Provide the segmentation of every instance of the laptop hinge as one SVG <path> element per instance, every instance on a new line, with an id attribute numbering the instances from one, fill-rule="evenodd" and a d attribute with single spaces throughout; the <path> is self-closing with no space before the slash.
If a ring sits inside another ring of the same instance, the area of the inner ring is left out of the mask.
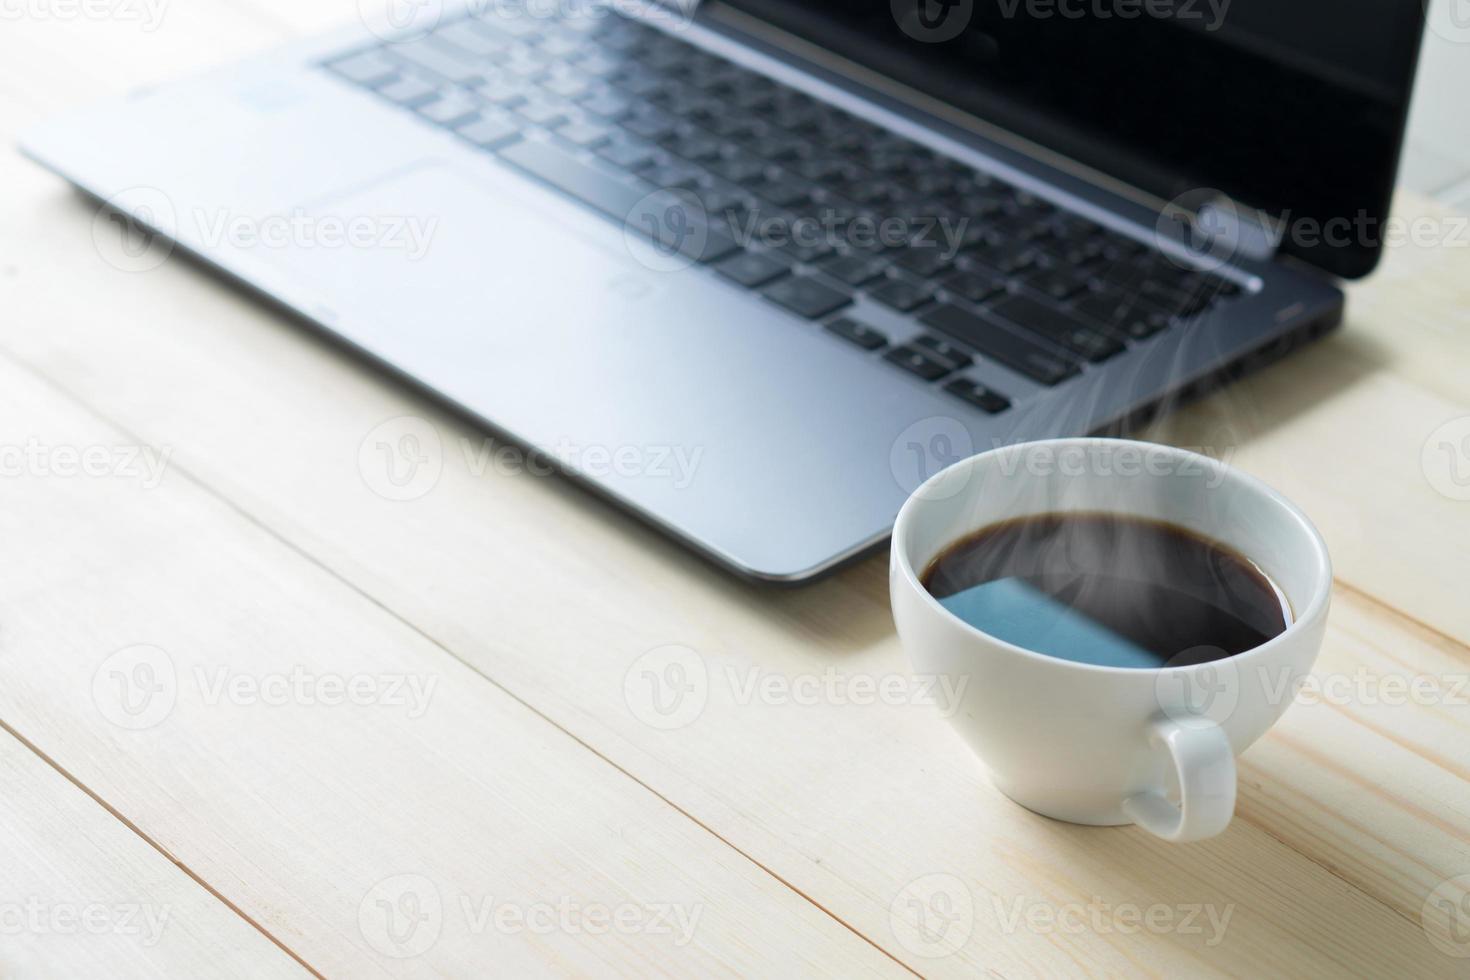
<path id="1" fill-rule="evenodd" d="M 1276 257 L 1283 237 L 1284 222 L 1266 212 L 1239 203 L 1220 192 L 1207 189 L 1180 195 L 1166 205 L 1159 218 L 1158 229 L 1162 235 L 1180 244 L 1196 257 L 1218 264 L 1229 264 L 1241 261 L 1269 262 Z"/>

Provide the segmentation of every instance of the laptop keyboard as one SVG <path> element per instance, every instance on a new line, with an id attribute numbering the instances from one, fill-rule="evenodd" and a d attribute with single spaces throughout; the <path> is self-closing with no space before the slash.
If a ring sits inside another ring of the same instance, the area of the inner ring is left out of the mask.
<path id="1" fill-rule="evenodd" d="M 483 17 L 461 16 L 419 40 L 378 45 L 330 60 L 328 68 L 649 238 L 659 251 L 702 266 L 802 318 L 820 322 L 827 332 L 991 415 L 1010 408 L 1010 396 L 965 374 L 978 360 L 992 361 L 1043 386 L 1057 385 L 1240 292 L 1230 280 L 1187 268 L 1137 242 L 962 163 L 664 32 L 618 15 L 558 20 L 509 14 L 502 4 Z M 881 326 L 863 321 L 858 296 L 892 310 L 922 330 L 896 346 Z M 649 194 L 662 204 L 645 216 Z"/>

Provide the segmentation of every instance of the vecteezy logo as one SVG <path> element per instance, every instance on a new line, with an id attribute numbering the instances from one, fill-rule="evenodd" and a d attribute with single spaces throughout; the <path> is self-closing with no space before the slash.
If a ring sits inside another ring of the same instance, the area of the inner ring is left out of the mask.
<path id="1" fill-rule="evenodd" d="M 974 449 L 970 433 L 959 420 L 944 415 L 919 420 L 906 427 L 893 441 L 890 451 L 890 470 L 899 487 L 906 493 L 913 493 L 932 476 L 954 463 L 973 455 Z M 945 499 L 962 490 L 969 479 L 966 473 L 942 480 L 923 490 L 924 499 Z"/>
<path id="2" fill-rule="evenodd" d="M 890 925 L 896 939 L 909 951 L 921 957 L 934 958 L 951 955 L 963 947 L 974 928 L 974 909 L 972 893 L 962 880 L 952 874 L 934 873 L 910 881 L 895 897 L 890 906 Z"/>
<path id="3" fill-rule="evenodd" d="M 421 955 L 432 947 L 439 937 L 443 923 L 443 911 L 441 897 L 435 884 L 424 876 L 416 874 L 399 874 L 383 879 L 373 886 L 359 903 L 358 920 L 360 933 L 372 948 L 383 955 L 395 958 L 406 958 Z"/>
<path id="4" fill-rule="evenodd" d="M 699 717 L 707 703 L 709 686 L 708 671 L 703 658 L 691 648 L 679 645 L 666 645 L 651 650 L 637 657 L 624 676 L 624 699 L 631 713 L 647 725 L 662 730 L 671 730 L 685 727 Z"/>
<path id="5" fill-rule="evenodd" d="M 1224 724 L 1234 713 L 1240 697 L 1240 674 L 1235 662 L 1220 648 L 1201 646 L 1185 650 L 1171 658 L 1155 676 L 1155 699 L 1164 714 L 1184 727 L 1207 727 Z"/>
<path id="6" fill-rule="evenodd" d="M 1461 875 L 1443 882 L 1428 895 L 1421 909 L 1421 925 L 1430 941 L 1441 952 L 1456 958 L 1470 958 L 1470 875 Z"/>
<path id="7" fill-rule="evenodd" d="M 652 192 L 635 203 L 626 216 L 624 223 L 624 240 L 629 253 L 640 263 L 653 271 L 670 272 L 687 268 L 697 262 L 706 249 L 709 233 L 708 215 L 701 199 L 692 191 L 678 188 L 667 188 Z"/>
<path id="8" fill-rule="evenodd" d="M 633 5 L 639 18 L 667 26 L 675 30 L 686 28 L 692 21 L 700 0 L 644 0 Z M 610 4 L 602 4 L 626 12 L 627 6 L 618 7 L 614 4 Z M 594 9 L 599 9 L 599 3 L 586 4 Z M 573 3 L 573 7 L 580 6 Z"/>
<path id="9" fill-rule="evenodd" d="M 968 26 L 973 16 L 974 0 L 891 0 L 891 11 L 895 22 L 904 33 L 915 40 L 928 43 L 940 43 L 954 39 Z"/>
<path id="10" fill-rule="evenodd" d="M 439 24 L 443 14 L 443 0 L 358 0 L 359 18 L 368 30 L 384 40 L 409 41 L 421 38 L 432 32 Z"/>
<path id="11" fill-rule="evenodd" d="M 400 416 L 383 422 L 368 433 L 359 447 L 358 466 L 364 483 L 379 496 L 392 501 L 408 501 L 424 496 L 436 485 L 442 472 L 443 458 L 442 444 L 436 428 L 428 420 L 415 416 Z"/>
<path id="12" fill-rule="evenodd" d="M 92 698 L 98 710 L 107 720 L 120 727 L 132 730 L 143 730 L 157 725 L 170 714 L 177 700 L 177 675 L 171 658 L 159 647 L 148 645 L 135 645 L 118 650 L 105 658 L 94 673 L 92 681 Z"/>
<path id="13" fill-rule="evenodd" d="M 1421 455 L 1421 467 L 1426 479 L 1435 490 L 1445 497 L 1459 501 L 1470 501 L 1470 415 L 1447 422 L 1436 429 L 1425 442 Z"/>
<path id="14" fill-rule="evenodd" d="M 173 249 L 172 235 L 176 232 L 176 213 L 170 198 L 155 187 L 136 186 L 111 196 L 100 205 L 92 220 L 91 235 L 96 252 L 107 264 L 126 272 L 145 272 L 158 267 L 166 261 Z"/>
<path id="15" fill-rule="evenodd" d="M 1444 40 L 1457 44 L 1470 44 L 1470 0 L 1424 0 L 1426 21 L 1430 31 Z"/>
<path id="16" fill-rule="evenodd" d="M 1156 222 L 1155 237 L 1158 243 L 1183 244 L 1188 251 L 1189 261 L 1180 260 L 1166 249 L 1161 249 L 1169 260 L 1182 268 L 1212 271 L 1227 266 L 1241 255 L 1242 249 L 1240 213 L 1236 204 L 1224 193 L 1211 188 L 1200 188 L 1185 192 L 1167 203 L 1161 211 Z"/>

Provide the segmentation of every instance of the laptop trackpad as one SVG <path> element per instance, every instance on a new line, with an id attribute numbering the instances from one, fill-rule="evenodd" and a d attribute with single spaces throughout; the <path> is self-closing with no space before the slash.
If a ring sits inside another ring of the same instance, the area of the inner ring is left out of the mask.
<path id="1" fill-rule="evenodd" d="M 306 223 L 322 229 L 321 242 L 298 236 L 277 256 L 291 275 L 304 280 L 337 314 L 345 333 L 373 349 L 383 345 L 416 362 L 439 363 L 434 351 L 452 349 L 460 358 L 477 353 L 496 363 L 546 352 L 557 335 L 600 346 L 603 341 L 592 329 L 595 323 L 638 322 L 633 314 L 667 293 L 673 278 L 637 264 L 623 245 L 619 228 L 500 167 L 470 173 L 427 159 L 340 194 L 326 195 L 296 207 Z M 328 240 L 333 225 L 342 231 L 340 244 Z"/>
<path id="2" fill-rule="evenodd" d="M 656 271 L 635 260 L 618 225 L 487 161 L 484 173 L 428 161 L 347 193 L 304 205 L 308 220 L 334 220 L 356 233 L 343 248 L 297 242 L 277 251 L 283 269 L 335 312 L 333 329 L 517 437 L 590 472 L 588 452 L 624 460 L 585 474 L 629 502 L 692 535 L 726 547 L 747 563 L 793 570 L 883 533 L 904 495 L 889 469 L 890 447 L 903 426 L 934 411 L 932 396 L 917 386 L 895 384 L 889 369 L 701 269 Z M 847 492 L 834 492 L 837 473 Z"/>

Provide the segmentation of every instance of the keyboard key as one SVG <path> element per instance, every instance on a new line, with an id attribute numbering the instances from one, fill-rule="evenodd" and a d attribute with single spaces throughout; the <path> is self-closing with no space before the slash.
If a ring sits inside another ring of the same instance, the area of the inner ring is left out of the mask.
<path id="1" fill-rule="evenodd" d="M 795 208 L 809 200 L 809 188 L 795 181 L 787 179 L 778 179 L 765 182 L 760 187 L 758 192 L 763 199 L 781 208 Z"/>
<path id="2" fill-rule="evenodd" d="M 622 95 L 609 91 L 593 93 L 578 100 L 578 104 L 587 111 L 610 120 L 617 121 L 632 112 L 632 102 Z"/>
<path id="3" fill-rule="evenodd" d="M 1033 247 L 1049 236 L 1051 229 L 1044 219 L 1024 214 L 1005 214 L 991 219 L 986 229 L 1000 241 Z"/>
<path id="4" fill-rule="evenodd" d="M 1152 336 L 1169 326 L 1172 321 L 1169 315 L 1136 298 L 1110 290 L 1103 290 L 1089 293 L 1075 301 L 1072 308 L 1094 322 L 1104 327 L 1111 333 L 1139 340 Z"/>
<path id="5" fill-rule="evenodd" d="M 869 177 L 861 177 L 845 186 L 835 189 L 858 204 L 873 207 L 891 206 L 902 199 L 902 189 L 898 184 L 885 182 L 875 182 Z"/>
<path id="6" fill-rule="evenodd" d="M 823 271 L 850 286 L 858 287 L 879 277 L 884 271 L 885 263 L 866 255 L 858 254 L 845 254 L 831 258 L 821 266 Z"/>
<path id="7" fill-rule="evenodd" d="M 850 295 L 827 286 L 810 277 L 794 275 L 768 287 L 762 292 L 766 298 L 800 316 L 813 319 L 825 316 L 851 303 Z"/>
<path id="8" fill-rule="evenodd" d="M 882 332 L 849 317 L 842 317 L 825 324 L 826 329 L 867 350 L 875 350 L 887 345 L 888 339 Z"/>
<path id="9" fill-rule="evenodd" d="M 808 141 L 790 136 L 778 135 L 767 139 L 750 147 L 753 152 L 779 163 L 790 164 L 809 158 L 813 154 L 815 147 Z"/>
<path id="10" fill-rule="evenodd" d="M 722 145 L 717 141 L 697 133 L 683 133 L 674 135 L 660 143 L 670 152 L 694 163 L 707 163 L 720 157 Z"/>
<path id="11" fill-rule="evenodd" d="M 1132 261 L 1140 279 L 1151 284 L 1157 284 L 1164 289 L 1182 293 L 1192 292 L 1203 279 L 1203 274 L 1191 267 L 1187 267 L 1173 259 L 1155 252 L 1146 252 L 1135 257 Z"/>
<path id="12" fill-rule="evenodd" d="M 783 261 L 765 254 L 753 252 L 743 252 L 717 263 L 714 267 L 719 274 L 747 288 L 759 287 L 790 272 L 790 266 Z"/>
<path id="13" fill-rule="evenodd" d="M 636 171 L 655 163 L 656 153 L 652 146 L 641 141 L 621 137 L 610 141 L 596 150 L 597 154 L 623 170 Z"/>
<path id="14" fill-rule="evenodd" d="M 857 167 L 848 161 L 833 157 L 814 156 L 791 165 L 791 169 L 803 177 L 818 182 L 829 188 L 840 186 L 857 179 L 860 173 Z"/>
<path id="15" fill-rule="evenodd" d="M 635 97 L 654 101 L 662 94 L 668 91 L 671 85 L 670 81 L 648 71 L 640 66 L 638 69 L 614 76 L 611 80 L 626 93 Z"/>
<path id="16" fill-rule="evenodd" d="M 514 111 L 531 123 L 548 128 L 554 128 L 567 122 L 568 118 L 561 105 L 550 101 L 532 98 L 515 107 Z"/>
<path id="17" fill-rule="evenodd" d="M 947 256 L 944 250 L 933 245 L 923 244 L 911 244 L 899 252 L 893 261 L 895 265 L 921 278 L 932 278 L 948 270 L 951 265 L 951 257 Z"/>
<path id="18" fill-rule="evenodd" d="M 757 183 L 763 179 L 766 167 L 764 160 L 738 152 L 712 161 L 707 165 L 710 171 L 734 183 L 747 186 Z"/>
<path id="19" fill-rule="evenodd" d="M 432 36 L 441 45 L 446 43 L 468 55 L 472 55 L 484 59 L 492 59 L 502 55 L 510 49 L 510 41 L 503 36 L 489 33 L 479 28 L 478 22 L 472 19 L 466 19 L 449 24 L 434 32 Z"/>
<path id="20" fill-rule="evenodd" d="M 596 26 L 597 41 L 602 47 L 619 52 L 626 52 L 643 43 L 651 29 L 634 21 L 622 18 L 609 18 Z"/>
<path id="21" fill-rule="evenodd" d="M 1122 325 L 1123 331 L 1132 339 L 1139 340 L 1148 338 L 1168 327 L 1174 321 L 1166 315 L 1161 313 L 1151 313 L 1139 318 L 1133 319 Z"/>
<path id="22" fill-rule="evenodd" d="M 1055 212 L 1049 220 L 1057 238 L 1078 242 L 1089 240 L 1102 233 L 1104 229 L 1095 223 L 1080 216 L 1063 212 Z"/>
<path id="23" fill-rule="evenodd" d="M 485 117 L 473 120 L 457 128 L 458 135 L 483 148 L 490 149 L 497 149 L 519 139 L 520 135 L 518 128 L 507 120 Z"/>
<path id="24" fill-rule="evenodd" d="M 451 49 L 435 44 L 428 38 L 413 41 L 387 44 L 380 49 L 394 60 L 430 73 L 456 84 L 466 84 L 477 81 L 488 66 L 470 57 L 454 53 Z"/>
<path id="25" fill-rule="evenodd" d="M 548 143 L 526 140 L 503 150 L 500 158 L 633 229 L 646 232 L 652 226 L 657 241 L 697 261 L 714 262 L 739 250 L 737 244 L 723 232 L 698 225 L 698 216 L 685 213 L 685 223 L 676 226 L 661 215 L 650 215 L 653 221 L 643 221 L 637 212 L 654 188 L 645 182 L 629 183 L 585 164 L 567 152 Z"/>
<path id="26" fill-rule="evenodd" d="M 474 90 L 479 96 L 493 105 L 505 108 L 513 108 L 525 103 L 532 92 L 531 86 L 523 81 L 508 79 L 494 79 L 478 86 Z"/>
<path id="27" fill-rule="evenodd" d="M 952 372 L 951 367 L 935 358 L 925 351 L 913 346 L 896 347 L 884 355 L 885 359 L 916 375 L 926 381 L 932 381 Z"/>
<path id="28" fill-rule="evenodd" d="M 955 182 L 953 177 L 941 171 L 936 170 L 918 174 L 912 181 L 912 188 L 919 194 L 926 196 L 935 196 L 947 193 L 952 190 Z"/>
<path id="29" fill-rule="evenodd" d="M 1062 241 L 1046 243 L 1043 251 L 1052 258 L 1057 265 L 1074 270 L 1088 269 L 1097 265 L 1105 260 L 1106 244 L 1102 238 L 1097 237 L 1079 241 Z"/>
<path id="30" fill-rule="evenodd" d="M 540 56 L 524 51 L 517 51 L 509 58 L 504 60 L 499 67 L 510 76 L 528 81 L 536 80 L 546 73 L 549 67 L 549 62 Z"/>
<path id="31" fill-rule="evenodd" d="M 999 274 L 976 272 L 958 272 L 941 281 L 940 285 L 961 298 L 973 303 L 978 304 L 1007 290 L 1007 279 Z"/>
<path id="32" fill-rule="evenodd" d="M 930 356 L 948 365 L 953 369 L 969 366 L 973 363 L 973 359 L 967 352 L 946 340 L 924 334 L 912 342 L 915 347 L 921 348 Z"/>
<path id="33" fill-rule="evenodd" d="M 593 49 L 585 52 L 574 52 L 567 60 L 575 66 L 577 72 L 592 79 L 606 79 L 617 71 L 621 64 L 620 60 L 603 52 Z"/>
<path id="34" fill-rule="evenodd" d="M 1011 332 L 994 322 L 951 304 L 944 304 L 919 317 L 923 324 L 955 338 L 983 355 L 1046 385 L 1054 385 L 1076 374 L 1078 370 L 1075 363 Z"/>
<path id="35" fill-rule="evenodd" d="M 1104 255 L 1111 260 L 1122 260 L 1131 258 L 1141 255 L 1147 251 L 1147 246 L 1131 238 L 1109 231 L 1105 231 L 1102 236 L 1105 242 Z"/>
<path id="36" fill-rule="evenodd" d="M 671 161 L 641 171 L 643 177 L 658 186 L 669 188 L 694 188 L 705 175 L 700 168 L 678 161 Z"/>
<path id="37" fill-rule="evenodd" d="M 456 128 L 477 118 L 478 114 L 479 104 L 459 94 L 450 94 L 419 106 L 416 111 L 426 119 L 450 128 Z"/>
<path id="38" fill-rule="evenodd" d="M 1191 282 L 1186 283 L 1183 288 L 1176 289 L 1165 283 L 1152 280 L 1147 280 L 1138 284 L 1137 288 L 1140 295 L 1155 305 L 1176 316 L 1187 318 L 1205 309 L 1213 300 L 1213 295 L 1206 290 L 1201 283 Z"/>
<path id="39" fill-rule="evenodd" d="M 387 84 L 378 89 L 379 94 L 400 105 L 411 108 L 430 102 L 438 97 L 437 88 L 417 78 L 405 77 Z"/>
<path id="40" fill-rule="evenodd" d="M 620 125 L 636 136 L 655 142 L 674 134 L 678 122 L 671 117 L 656 110 L 649 109 L 628 116 L 620 120 Z"/>
<path id="41" fill-rule="evenodd" d="M 983 231 L 986 219 L 990 218 L 1003 209 L 1001 202 L 992 196 L 980 194 L 952 194 L 945 200 L 960 214 L 969 220 L 966 231 L 974 234 L 973 243 Z"/>
<path id="42" fill-rule="evenodd" d="M 761 112 L 770 108 L 773 103 L 772 91 L 774 83 L 759 76 L 752 76 L 732 97 L 732 105 L 747 112 Z"/>
<path id="43" fill-rule="evenodd" d="M 587 80 L 566 74 L 554 74 L 540 80 L 540 85 L 547 91 L 560 98 L 567 99 L 573 99 L 583 94 L 588 90 L 589 84 Z"/>
<path id="44" fill-rule="evenodd" d="M 872 298 L 901 312 L 910 312 L 928 303 L 932 298 L 931 292 L 926 288 L 901 279 L 891 278 L 884 284 L 866 290 Z"/>
<path id="45" fill-rule="evenodd" d="M 703 190 L 700 195 L 704 205 L 711 215 L 718 214 L 738 219 L 748 214 L 754 205 L 754 201 L 750 196 L 734 185 L 723 184 L 710 187 Z"/>
<path id="46" fill-rule="evenodd" d="M 552 58 L 563 58 L 577 51 L 581 42 L 573 37 L 552 35 L 540 39 L 537 43 L 538 50 L 543 54 Z"/>
<path id="47" fill-rule="evenodd" d="M 511 7 L 504 5 L 496 8 L 488 8 L 496 12 L 494 16 L 487 16 L 471 21 L 477 29 L 508 38 L 533 43 L 542 32 L 544 25 L 538 18 L 525 15 Z"/>
<path id="48" fill-rule="evenodd" d="M 1036 262 L 1038 254 L 1034 246 L 1018 241 L 1002 241 L 983 245 L 970 253 L 974 259 L 995 270 L 1007 275 L 1015 273 L 1027 268 Z"/>
<path id="49" fill-rule="evenodd" d="M 821 240 L 820 234 L 813 234 L 810 229 L 801 229 L 791 239 L 783 244 L 780 249 L 796 261 L 804 263 L 814 263 L 831 254 L 832 248 L 828 243 Z"/>
<path id="50" fill-rule="evenodd" d="M 957 378 L 948 382 L 943 386 L 945 391 L 954 395 L 990 414 L 997 414 L 1009 408 L 1011 403 L 1008 398 L 969 379 Z"/>
<path id="51" fill-rule="evenodd" d="M 595 148 L 604 144 L 610 139 L 610 132 L 606 127 L 584 122 L 575 122 L 559 128 L 556 133 L 557 137 L 579 147 Z"/>
<path id="52" fill-rule="evenodd" d="M 1080 273 L 1071 268 L 1054 267 L 1035 270 L 1021 278 L 1022 283 L 1059 301 L 1065 300 L 1082 292 L 1086 287 L 1086 278 Z"/>
<path id="53" fill-rule="evenodd" d="M 1018 210 L 1031 215 L 1043 215 L 1050 214 L 1055 211 L 1055 206 L 1048 202 L 1023 191 L 1017 191 L 1013 197 Z"/>
<path id="54" fill-rule="evenodd" d="M 333 62 L 329 66 L 334 72 L 355 83 L 370 87 L 376 87 L 395 78 L 399 70 L 396 64 L 376 51 L 368 51 Z"/>
<path id="55" fill-rule="evenodd" d="M 890 357 L 921 377 L 962 369 L 976 352 L 1048 385 L 1071 377 L 1083 360 L 1099 360 L 1121 351 L 1124 339 L 1148 337 L 1239 289 L 1222 279 L 1174 263 L 1130 240 L 915 143 L 670 36 L 621 17 L 572 22 L 498 16 L 455 19 L 423 39 L 344 56 L 328 66 L 344 78 L 374 89 L 613 218 L 692 250 L 723 275 L 803 317 L 825 318 L 851 303 L 848 286 L 903 314 L 927 310 L 920 319 L 944 335 L 920 337 Z M 737 241 L 748 218 L 809 222 L 844 235 L 856 219 L 875 222 L 907 212 L 932 215 L 964 228 L 958 241 L 852 242 L 834 257 L 835 242 L 792 242 L 774 250 L 744 253 Z M 661 212 L 644 228 L 635 207 L 660 186 L 685 188 L 721 205 L 676 228 Z M 865 349 L 886 348 L 887 336 L 845 315 L 824 328 Z M 950 392 L 985 411 L 1002 411 L 1008 399 L 967 379 L 954 379 Z M 524 139 L 521 120 L 552 129 L 551 142 Z M 934 288 L 959 301 L 988 308 L 980 315 L 949 303 L 934 307 Z M 793 263 L 821 263 L 822 279 L 793 273 Z M 473 86 L 480 102 L 452 92 L 448 83 Z M 587 165 L 575 152 L 590 149 L 602 159 Z M 957 261 L 943 245 L 961 246 Z"/>
<path id="56" fill-rule="evenodd" d="M 1010 294 L 989 308 L 995 315 L 1095 362 L 1111 357 L 1124 349 L 1121 343 L 1067 312 L 1020 294 Z"/>
<path id="57" fill-rule="evenodd" d="M 717 102 L 697 94 L 676 90 L 664 101 L 669 111 L 675 116 L 703 126 L 715 118 L 723 111 L 723 107 Z"/>

